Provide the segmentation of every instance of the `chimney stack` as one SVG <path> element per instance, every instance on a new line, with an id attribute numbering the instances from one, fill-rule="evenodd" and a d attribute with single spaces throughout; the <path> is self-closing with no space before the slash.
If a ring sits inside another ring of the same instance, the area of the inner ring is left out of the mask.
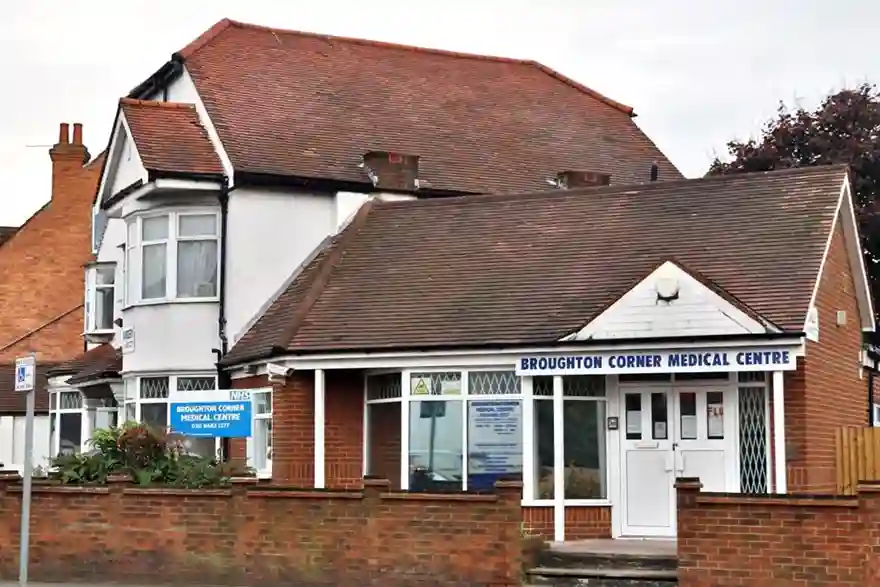
<path id="1" fill-rule="evenodd" d="M 586 187 L 605 186 L 610 184 L 611 175 L 606 173 L 593 172 L 589 171 L 579 171 L 570 170 L 559 172 L 556 177 L 555 182 L 558 188 L 566 189 L 570 189 Z"/>
<path id="2" fill-rule="evenodd" d="M 363 155 L 363 166 L 374 186 L 383 189 L 399 191 L 414 191 L 419 189 L 419 156 L 383 151 L 369 151 Z"/>
<path id="3" fill-rule="evenodd" d="M 53 146 L 49 152 L 52 163 L 52 202 L 57 201 L 71 191 L 71 182 L 75 182 L 82 174 L 83 167 L 90 159 L 89 152 L 83 143 L 82 124 L 78 123 L 73 124 L 73 135 L 71 143 L 70 130 L 70 124 L 62 122 L 59 126 L 59 134 L 58 143 Z"/>

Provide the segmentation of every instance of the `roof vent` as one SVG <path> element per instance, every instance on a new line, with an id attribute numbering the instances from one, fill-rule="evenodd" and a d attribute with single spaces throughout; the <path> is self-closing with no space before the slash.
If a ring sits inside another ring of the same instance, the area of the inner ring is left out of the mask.
<path id="1" fill-rule="evenodd" d="M 579 171 L 569 170 L 558 173 L 555 179 L 550 182 L 557 187 L 563 189 L 569 189 L 585 187 L 606 186 L 610 184 L 611 174 L 588 171 Z"/>
<path id="2" fill-rule="evenodd" d="M 376 151 L 369 151 L 363 155 L 363 167 L 374 186 L 383 189 L 401 191 L 413 191 L 419 189 L 419 156 L 394 152 Z"/>

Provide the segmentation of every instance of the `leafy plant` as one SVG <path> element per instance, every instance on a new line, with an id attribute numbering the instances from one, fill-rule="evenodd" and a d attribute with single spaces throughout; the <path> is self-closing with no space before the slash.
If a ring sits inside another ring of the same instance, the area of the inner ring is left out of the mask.
<path id="1" fill-rule="evenodd" d="M 161 429 L 142 423 L 126 422 L 122 426 L 95 431 L 90 442 L 92 450 L 85 454 L 62 455 L 52 461 L 53 468 L 49 477 L 65 484 L 104 484 L 111 475 L 126 475 L 135 483 L 142 486 L 159 485 L 189 488 L 196 488 L 227 485 L 233 476 L 254 476 L 251 469 L 227 463 L 219 462 L 215 459 L 186 453 L 180 438 Z"/>

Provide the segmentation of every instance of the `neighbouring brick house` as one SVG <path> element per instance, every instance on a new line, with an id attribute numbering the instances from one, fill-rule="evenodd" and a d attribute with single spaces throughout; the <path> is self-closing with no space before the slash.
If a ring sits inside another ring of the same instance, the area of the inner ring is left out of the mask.
<path id="1" fill-rule="evenodd" d="M 46 371 L 53 365 L 76 356 L 83 351 L 82 328 L 83 307 L 82 272 L 91 255 L 91 211 L 103 157 L 92 160 L 82 140 L 82 125 L 62 123 L 60 127 L 59 139 L 49 152 L 52 163 L 51 199 L 18 229 L 0 229 L 0 362 L 0 461 L 6 466 L 20 466 L 23 461 L 24 398 L 13 391 L 13 367 L 15 358 L 32 352 L 37 354 L 39 376 L 36 407 L 40 416 L 36 424 L 35 451 L 37 464 L 45 465 L 50 449 L 49 397 L 46 393 Z"/>
<path id="2" fill-rule="evenodd" d="M 472 194 L 543 190 L 548 193 L 590 185 L 675 180 L 683 177 L 635 123 L 633 110 L 533 61 L 482 56 L 263 27 L 224 19 L 171 56 L 170 60 L 119 101 L 93 210 L 95 262 L 87 268 L 85 336 L 90 352 L 52 372 L 51 390 L 58 397 L 83 397 L 84 408 L 63 413 L 83 446 L 97 423 L 132 420 L 169 425 L 169 394 L 229 386 L 216 361 L 236 342 L 294 272 L 368 200 L 433 200 Z M 241 449 L 264 476 L 270 474 L 269 413 L 263 413 L 259 437 Z M 187 440 L 192 450 L 206 454 L 218 450 L 215 442 Z"/>
<path id="3" fill-rule="evenodd" d="M 359 486 L 364 475 L 388 478 L 397 489 L 484 489 L 500 478 L 523 478 L 523 516 L 530 528 L 557 539 L 676 535 L 674 477 L 699 477 L 707 491 L 751 494 L 834 491 L 834 429 L 866 423 L 867 391 L 862 365 L 862 335 L 875 327 L 845 166 L 827 167 L 530 195 L 476 196 L 427 201 L 370 202 L 298 272 L 221 363 L 232 373 L 234 387 L 271 393 L 272 482 L 331 488 Z"/>

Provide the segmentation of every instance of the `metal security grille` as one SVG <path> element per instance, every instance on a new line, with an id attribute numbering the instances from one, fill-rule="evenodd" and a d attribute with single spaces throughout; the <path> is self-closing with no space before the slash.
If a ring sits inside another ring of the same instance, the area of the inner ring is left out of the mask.
<path id="1" fill-rule="evenodd" d="M 59 404 L 58 409 L 65 410 L 74 410 L 82 408 L 82 396 L 80 392 L 76 391 L 77 392 L 59 392 Z"/>
<path id="2" fill-rule="evenodd" d="M 167 377 L 144 377 L 140 379 L 140 399 L 161 399 L 168 398 L 169 392 L 169 381 Z"/>
<path id="3" fill-rule="evenodd" d="M 476 371 L 469 373 L 469 386 L 468 393 L 471 395 L 511 395 L 520 393 L 519 383 L 519 379 L 513 371 Z"/>
<path id="4" fill-rule="evenodd" d="M 605 376 L 597 376 L 579 375 L 577 376 L 563 376 L 563 395 L 569 397 L 605 397 Z"/>
<path id="5" fill-rule="evenodd" d="M 535 376 L 533 379 L 533 395 L 541 397 L 552 397 L 553 393 L 553 377 L 547 376 Z"/>
<path id="6" fill-rule="evenodd" d="M 205 391 L 215 389 L 215 377 L 178 377 L 176 386 L 178 391 L 184 392 L 193 391 Z"/>
<path id="7" fill-rule="evenodd" d="M 767 443 L 765 387 L 761 386 L 741 386 L 738 390 L 739 397 L 740 431 L 740 477 L 741 493 L 748 494 L 764 494 L 768 492 L 767 466 Z"/>
<path id="8" fill-rule="evenodd" d="M 367 394 L 368 400 L 376 400 L 400 398 L 402 394 L 401 389 L 401 373 L 387 373 L 385 374 L 371 375 L 367 377 Z"/>

